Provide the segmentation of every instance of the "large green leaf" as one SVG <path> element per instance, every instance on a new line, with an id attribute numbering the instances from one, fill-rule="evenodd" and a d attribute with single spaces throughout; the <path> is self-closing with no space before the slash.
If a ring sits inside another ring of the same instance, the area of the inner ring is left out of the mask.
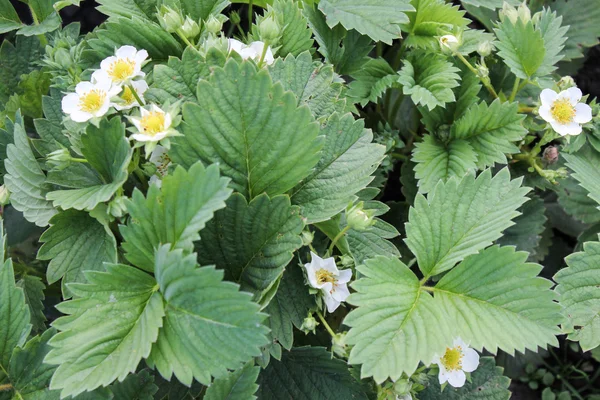
<path id="1" fill-rule="evenodd" d="M 154 400 L 154 394 L 158 391 L 158 387 L 154 383 L 154 377 L 146 368 L 138 373 L 129 375 L 121 382 L 117 382 L 110 386 L 110 390 L 114 396 L 113 400 Z"/>
<path id="2" fill-rule="evenodd" d="M 169 380 L 173 374 L 181 382 L 189 386 L 194 379 L 206 385 L 211 382 L 211 376 L 220 377 L 225 375 L 228 369 L 237 369 L 254 357 L 260 355 L 260 347 L 267 343 L 266 333 L 269 331 L 261 323 L 266 315 L 259 312 L 259 305 L 251 301 L 251 294 L 238 291 L 238 286 L 234 283 L 223 281 L 223 272 L 212 267 L 197 268 L 195 253 L 184 257 L 181 250 L 168 251 L 168 246 L 163 246 L 157 251 L 155 272 L 158 283 L 166 301 L 164 325 L 152 350 L 149 363 L 156 368 L 165 379 Z"/>
<path id="3" fill-rule="evenodd" d="M 12 31 L 18 29 L 23 25 L 18 14 L 10 2 L 4 2 L 4 1 L 0 3 L 0 34 Z"/>
<path id="4" fill-rule="evenodd" d="M 258 388 L 256 380 L 260 371 L 260 367 L 248 363 L 244 367 L 232 372 L 221 378 L 216 379 L 207 390 L 203 400 L 217 400 L 236 399 L 253 400 L 257 398 L 254 395 Z"/>
<path id="5" fill-rule="evenodd" d="M 595 348 L 600 345 L 600 242 L 588 242 L 583 245 L 584 251 L 571 254 L 565 260 L 568 267 L 561 270 L 553 277 L 558 284 L 556 290 L 560 295 L 560 303 L 565 309 L 564 313 L 569 319 L 570 325 L 575 328 L 569 333 L 569 339 L 579 341 L 582 348 L 585 351 Z"/>
<path id="6" fill-rule="evenodd" d="M 600 24 L 595 23 L 600 19 L 600 8 L 595 0 L 557 0 L 549 3 L 550 8 L 555 11 L 562 17 L 562 26 L 568 26 L 568 30 L 566 34 L 567 38 L 563 52 L 565 56 L 565 61 L 583 57 L 583 49 L 587 47 L 592 47 L 596 45 L 600 36 Z"/>
<path id="7" fill-rule="evenodd" d="M 24 217 L 29 221 L 34 223 L 39 226 L 46 226 L 51 217 L 56 214 L 56 210 L 52 206 L 51 202 L 47 201 L 45 197 L 49 189 L 45 176 L 37 162 L 30 146 L 28 137 L 23 127 L 18 124 L 14 124 L 14 144 L 7 145 L 7 157 L 4 162 L 7 174 L 4 178 L 5 183 L 11 194 L 11 205 L 19 211 L 23 212 Z"/>
<path id="8" fill-rule="evenodd" d="M 355 399 L 366 400 L 367 398 L 358 381 L 351 375 L 345 362 L 332 357 L 331 353 L 321 347 L 300 347 L 284 353 L 281 361 L 272 360 L 267 368 L 263 370 L 259 376 L 259 385 L 258 398 L 262 400 L 296 399 L 301 400 L 346 400 Z"/>
<path id="9" fill-rule="evenodd" d="M 249 204 L 241 194 L 233 194 L 227 202 L 226 208 L 216 213 L 214 217 L 201 232 L 201 239 L 197 246 L 200 264 L 206 265 L 213 264 L 224 270 L 226 278 L 240 284 L 242 290 L 253 293 L 257 299 L 274 284 L 281 275 L 284 268 L 290 261 L 294 252 L 303 245 L 299 235 L 304 227 L 299 208 L 291 205 L 289 197 L 282 195 L 271 198 L 264 194 L 254 198 Z"/>
<path id="10" fill-rule="evenodd" d="M 409 221 L 406 227 L 406 243 L 417 258 L 419 269 L 427 276 L 432 276 L 448 270 L 468 255 L 475 254 L 499 238 L 504 230 L 513 224 L 512 219 L 519 215 L 516 210 L 529 199 L 525 196 L 531 189 L 521 186 L 521 177 L 511 181 L 509 171 L 505 168 L 493 177 L 489 169 L 484 171 L 476 178 L 470 174 L 461 180 L 451 179 L 446 183 L 439 183 L 426 199 L 423 195 L 417 195 L 414 206 L 409 210 Z"/>
<path id="11" fill-rule="evenodd" d="M 285 57 L 288 55 L 298 56 L 303 52 L 311 50 L 313 45 L 312 32 L 308 26 L 307 20 L 303 15 L 300 6 L 302 3 L 284 0 L 275 0 L 268 6 L 266 15 L 273 15 L 281 29 L 277 44 L 276 56 Z M 264 16 L 258 16 L 255 27 L 259 25 Z"/>
<path id="12" fill-rule="evenodd" d="M 45 118 L 39 118 L 34 120 L 36 131 L 45 145 L 45 147 L 49 152 L 57 150 L 61 147 L 70 147 L 70 143 L 68 138 L 63 132 L 62 122 L 63 116 L 61 105 L 61 99 L 57 97 L 42 96 L 42 107 Z M 36 148 L 39 146 L 36 143 Z"/>
<path id="13" fill-rule="evenodd" d="M 156 21 L 157 7 L 157 0 L 98 0 L 99 5 L 97 10 L 110 17 L 116 18 L 120 16 L 127 18 L 135 17 Z"/>
<path id="14" fill-rule="evenodd" d="M 17 286 L 23 289 L 26 303 L 29 309 L 32 327 L 34 331 L 40 332 L 45 330 L 46 328 L 45 322 L 46 318 L 44 314 L 44 306 L 43 302 L 45 298 L 44 292 L 45 286 L 40 277 L 29 275 L 23 275 L 16 283 Z"/>
<path id="15" fill-rule="evenodd" d="M 550 289 L 553 285 L 552 281 L 536 276 L 543 269 L 540 265 L 526 262 L 529 253 L 515 251 L 514 247 L 502 247 L 494 246 L 468 257 L 439 281 L 434 289 L 435 300 L 442 305 L 449 321 L 453 321 L 453 333 L 478 350 L 486 349 L 495 354 L 498 348 L 510 354 L 516 350 L 524 354 L 526 349 L 537 351 L 537 347 L 558 346 L 557 336 L 560 332 L 557 325 L 561 322 L 560 307 L 555 301 L 557 295 Z"/>
<path id="16" fill-rule="evenodd" d="M 193 242 L 200 237 L 198 233 L 213 216 L 215 211 L 225 206 L 225 201 L 232 192 L 227 187 L 229 180 L 219 176 L 219 168 L 216 164 L 205 168 L 198 162 L 187 171 L 178 166 L 171 175 L 163 177 L 161 189 L 156 185 L 151 185 L 145 198 L 140 190 L 135 190 L 127 206 L 131 218 L 127 225 L 120 227 L 125 242 L 121 245 L 125 251 L 125 257 L 133 264 L 148 271 L 154 271 L 154 252 L 159 245 L 168 243 L 174 248 L 181 248 L 189 252 L 193 251 Z"/>
<path id="17" fill-rule="evenodd" d="M 385 59 L 381 58 L 371 59 L 359 70 L 352 74 L 353 81 L 349 85 L 348 96 L 352 98 L 354 103 L 360 103 L 363 107 L 369 102 L 376 102 L 380 97 L 384 95 L 389 88 L 395 88 L 400 87 L 398 80 L 398 75 Z"/>
<path id="18" fill-rule="evenodd" d="M 598 168 L 600 161 L 600 155 L 589 146 L 585 146 L 581 150 L 574 154 L 563 154 L 563 156 L 567 161 L 566 166 L 574 172 L 570 175 L 577 180 L 583 188 L 589 192 L 588 196 L 596 202 L 600 207 L 600 171 Z"/>
<path id="19" fill-rule="evenodd" d="M 544 76 L 552 72 L 557 68 L 555 64 L 563 58 L 563 49 L 567 38 L 566 34 L 569 28 L 562 23 L 562 17 L 549 9 L 544 8 L 539 15 L 539 18 L 536 23 L 536 29 L 540 31 L 544 40 L 545 54 L 542 62 L 536 74 L 538 76 Z"/>
<path id="20" fill-rule="evenodd" d="M 86 283 L 84 272 L 89 270 L 104 271 L 103 262 L 117 263 L 117 246 L 115 237 L 109 229 L 85 212 L 73 210 L 68 210 L 55 215 L 50 221 L 51 227 L 41 235 L 40 240 L 43 244 L 40 248 L 36 257 L 40 260 L 50 260 L 46 273 L 47 282 L 51 284 L 63 278 L 63 290 L 65 297 L 72 297 L 67 284 L 74 282 Z"/>
<path id="21" fill-rule="evenodd" d="M 183 15 L 187 15 L 196 20 L 200 19 L 205 20 L 212 14 L 218 14 L 230 4 L 230 0 L 171 0 L 182 11 Z"/>
<path id="22" fill-rule="evenodd" d="M 524 23 L 520 17 L 514 24 L 507 16 L 503 22 L 499 23 L 495 29 L 496 34 L 498 39 L 495 43 L 499 55 L 510 69 L 518 78 L 527 79 L 533 76 L 541 65 L 545 57 L 546 51 L 544 45 L 544 40 L 540 30 L 536 30 L 532 22 Z"/>
<path id="23" fill-rule="evenodd" d="M 532 261 L 543 258 L 542 252 L 539 246 L 541 242 L 547 219 L 545 215 L 545 208 L 543 199 L 537 196 L 533 196 L 530 200 L 523 204 L 520 209 L 521 215 L 514 219 L 515 224 L 504 231 L 503 236 L 496 241 L 497 244 L 504 245 L 514 245 L 518 251 L 527 251 L 530 255 L 528 259 Z"/>
<path id="24" fill-rule="evenodd" d="M 123 380 L 130 373 L 135 371 L 142 358 L 148 357 L 153 343 L 157 340 L 159 329 L 163 324 L 164 309 L 162 296 L 157 291 L 157 283 L 150 275 L 133 267 L 119 264 L 105 264 L 106 272 L 90 271 L 85 272 L 88 283 L 73 283 L 69 287 L 76 297 L 72 300 L 61 303 L 56 307 L 66 315 L 56 320 L 52 325 L 61 331 L 48 342 L 53 347 L 44 360 L 48 364 L 59 365 L 51 380 L 50 389 L 61 389 L 61 397 L 77 394 L 110 384 L 116 379 Z"/>
<path id="25" fill-rule="evenodd" d="M 37 68 L 36 63 L 40 60 L 41 56 L 42 47 L 37 37 L 31 37 L 17 36 L 14 45 L 9 40 L 4 40 L 0 48 L 0 104 L 6 103 L 9 99 L 17 90 L 20 81 L 19 78 L 22 74 L 26 74 Z"/>
<path id="26" fill-rule="evenodd" d="M 356 292 L 350 295 L 347 302 L 358 307 L 350 312 L 343 322 L 351 328 L 346 338 L 347 343 L 354 346 L 351 351 L 349 359 L 350 364 L 362 364 L 361 377 L 372 377 L 379 383 L 387 379 L 397 380 L 405 373 L 410 376 L 416 369 L 419 362 L 430 363 L 435 354 L 442 354 L 446 346 L 451 344 L 452 338 L 444 316 L 431 295 L 421 290 L 419 280 L 409 268 L 399 260 L 392 258 L 378 257 L 356 267 L 362 277 L 351 285 Z"/>
<path id="27" fill-rule="evenodd" d="M 329 118 L 321 130 L 325 138 L 325 144 L 320 159 L 313 172 L 292 190 L 292 202 L 302 207 L 302 215 L 311 223 L 327 220 L 344 209 L 355 194 L 366 187 L 374 179 L 371 175 L 384 157 L 385 147 L 378 144 L 372 143 L 372 134 L 369 130 L 365 130 L 363 120 L 355 121 L 351 113 L 341 116 L 336 113 Z"/>
<path id="28" fill-rule="evenodd" d="M 577 180 L 570 175 L 559 181 L 557 186 L 558 202 L 567 213 L 580 221 L 590 224 L 600 222 L 600 214 L 599 203 L 590 197 L 588 191 L 581 186 Z"/>
<path id="29" fill-rule="evenodd" d="M 405 12 L 414 10 L 407 0 L 396 0 L 392 2 L 384 0 L 321 0 L 319 3 L 319 8 L 327 18 L 328 25 L 332 28 L 340 23 L 348 30 L 354 29 L 362 34 L 370 37 L 376 41 L 381 41 L 391 45 L 393 40 L 401 38 L 400 24 L 409 22 Z"/>
<path id="30" fill-rule="evenodd" d="M 206 163 L 219 162 L 222 173 L 232 179 L 231 186 L 250 200 L 263 192 L 272 196 L 286 192 L 308 175 L 317 162 L 322 143 L 318 136 L 318 127 L 307 107 L 296 107 L 297 101 L 292 93 L 283 91 L 281 84 L 273 84 L 267 70 L 258 70 L 252 62 L 237 63 L 233 58 L 224 67 L 215 69 L 209 80 L 201 80 L 198 86 L 198 104 L 188 103 L 183 108 L 183 136 L 173 140 L 175 147 L 171 152 L 175 162 L 187 166 L 199 159 Z"/>

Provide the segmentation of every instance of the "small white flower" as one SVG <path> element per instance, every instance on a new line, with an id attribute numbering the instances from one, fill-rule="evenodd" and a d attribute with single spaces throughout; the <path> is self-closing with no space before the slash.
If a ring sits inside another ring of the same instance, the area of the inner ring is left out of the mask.
<path id="1" fill-rule="evenodd" d="M 82 82 L 78 83 L 75 89 L 75 93 L 67 94 L 62 100 L 62 109 L 64 113 L 69 115 L 72 120 L 76 122 L 85 122 L 93 118 L 103 116 L 110 109 L 110 98 L 118 94 L 122 90 L 118 87 L 113 87 L 110 80 L 104 78 L 102 74 L 95 74 L 93 77 L 93 82 Z"/>
<path id="2" fill-rule="evenodd" d="M 470 348 L 459 338 L 454 340 L 452 348 L 447 348 L 445 354 L 440 357 L 437 354 L 432 362 L 438 364 L 439 368 L 439 373 L 438 377 L 440 385 L 447 382 L 454 387 L 461 387 L 465 384 L 466 378 L 465 372 L 472 372 L 476 370 L 479 364 L 479 355 L 475 350 Z"/>
<path id="3" fill-rule="evenodd" d="M 157 142 L 172 134 L 171 124 L 172 120 L 171 114 L 167 113 L 154 104 L 150 106 L 150 111 L 146 108 L 140 108 L 141 116 L 139 117 L 128 117 L 138 131 L 130 137 L 141 142 Z"/>
<path id="4" fill-rule="evenodd" d="M 133 94 L 129 86 L 125 86 L 120 96 L 120 100 L 112 103 L 112 104 L 118 111 L 127 110 L 140 105 Z M 143 95 L 149 87 L 145 80 L 139 80 L 137 81 L 132 81 L 131 85 L 137 94 L 140 99 L 143 99 Z"/>
<path id="5" fill-rule="evenodd" d="M 310 286 L 322 291 L 327 308 L 330 313 L 335 311 L 343 301 L 345 301 L 350 294 L 347 285 L 352 276 L 352 271 L 349 269 L 339 271 L 333 257 L 322 259 L 311 251 L 311 263 L 304 264 L 305 266 Z"/>
<path id="6" fill-rule="evenodd" d="M 162 184 L 162 179 L 167 173 L 171 160 L 167 153 L 168 150 L 163 146 L 157 145 L 150 155 L 149 161 L 155 165 L 157 169 L 156 174 L 150 178 L 150 183 L 155 183 L 160 188 Z"/>
<path id="7" fill-rule="evenodd" d="M 443 35 L 445 36 L 441 36 L 439 40 L 441 45 L 442 49 L 446 48 L 455 51 L 458 49 L 460 43 L 458 38 L 456 36 L 452 35 Z"/>
<path id="8" fill-rule="evenodd" d="M 263 52 L 265 44 L 261 41 L 256 41 L 251 43 L 247 45 L 235 39 L 228 39 L 228 44 L 229 52 L 234 51 L 238 53 L 244 60 L 249 59 L 259 62 Z M 265 56 L 263 62 L 267 65 L 271 65 L 275 60 L 271 49 L 269 45 L 266 51 Z"/>
<path id="9" fill-rule="evenodd" d="M 568 135 L 579 135 L 582 131 L 581 125 L 592 120 L 592 111 L 590 106 L 584 103 L 578 103 L 582 96 L 581 90 L 575 87 L 557 93 L 550 89 L 544 89 L 540 95 L 541 105 L 539 108 L 539 114 L 544 120 L 548 122 L 557 133 L 563 136 Z"/>
<path id="10" fill-rule="evenodd" d="M 144 77 L 145 73 L 141 71 L 141 68 L 148 56 L 148 52 L 145 50 L 138 51 L 135 47 L 126 45 L 116 50 L 115 56 L 108 57 L 101 62 L 101 70 L 105 71 L 108 76 L 115 85 L 122 85 L 127 84 L 136 77 Z"/>

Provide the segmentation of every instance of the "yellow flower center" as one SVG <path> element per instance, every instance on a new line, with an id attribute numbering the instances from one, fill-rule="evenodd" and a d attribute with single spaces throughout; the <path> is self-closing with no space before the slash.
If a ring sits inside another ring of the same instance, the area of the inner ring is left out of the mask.
<path id="1" fill-rule="evenodd" d="M 328 282 L 333 284 L 335 283 L 335 279 L 332 272 L 328 271 L 324 269 L 319 269 L 316 273 L 317 282 L 320 284 L 323 284 Z"/>
<path id="2" fill-rule="evenodd" d="M 89 113 L 93 113 L 98 111 L 103 105 L 107 96 L 106 92 L 98 89 L 93 89 L 84 95 L 80 97 L 80 102 L 79 106 L 81 110 Z"/>
<path id="3" fill-rule="evenodd" d="M 148 114 L 141 118 L 140 124 L 143 130 L 143 133 L 153 136 L 160 132 L 164 130 L 165 120 L 165 113 L 158 111 L 152 111 L 148 113 Z"/>
<path id="4" fill-rule="evenodd" d="M 136 101 L 136 100 L 131 90 L 128 86 L 125 86 L 125 87 L 122 94 L 121 93 L 121 97 L 124 101 L 126 105 L 130 105 Z"/>
<path id="5" fill-rule="evenodd" d="M 128 58 L 119 58 L 110 65 L 108 72 L 113 81 L 123 81 L 129 78 L 133 75 L 135 68 L 135 61 Z"/>
<path id="6" fill-rule="evenodd" d="M 461 347 L 459 346 L 453 348 L 447 348 L 447 349 L 444 355 L 441 359 L 443 366 L 449 371 L 460 370 L 462 367 L 462 360 L 463 356 Z"/>
<path id="7" fill-rule="evenodd" d="M 550 111 L 554 119 L 561 124 L 566 124 L 572 122 L 575 115 L 575 108 L 573 107 L 568 99 L 557 99 L 553 104 Z"/>

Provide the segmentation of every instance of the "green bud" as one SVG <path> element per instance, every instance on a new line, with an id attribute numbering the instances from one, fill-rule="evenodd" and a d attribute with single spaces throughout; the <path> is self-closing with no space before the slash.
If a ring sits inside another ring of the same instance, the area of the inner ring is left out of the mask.
<path id="1" fill-rule="evenodd" d="M 5 185 L 1 185 L 0 188 L 0 205 L 4 206 L 8 204 L 10 200 L 10 191 L 6 187 Z"/>
<path id="2" fill-rule="evenodd" d="M 223 25 L 221 21 L 213 15 L 210 15 L 208 19 L 205 23 L 206 28 L 209 33 L 217 34 L 218 33 L 222 30 L 222 25 Z"/>
<path id="3" fill-rule="evenodd" d="M 314 238 L 314 233 L 309 230 L 305 230 L 301 232 L 301 237 L 303 244 L 303 246 L 307 246 L 311 244 Z"/>
<path id="4" fill-rule="evenodd" d="M 488 78 L 489 76 L 489 70 L 486 65 L 481 64 L 477 64 L 476 67 L 478 74 L 479 77 L 482 78 Z"/>
<path id="5" fill-rule="evenodd" d="M 300 328 L 305 334 L 312 333 L 314 334 L 316 328 L 319 324 L 316 320 L 312 315 L 313 314 L 309 314 L 303 321 L 303 322 Z"/>
<path id="6" fill-rule="evenodd" d="M 561 91 L 572 87 L 576 87 L 576 84 L 574 80 L 571 76 L 565 76 L 561 78 L 557 84 Z"/>
<path id="7" fill-rule="evenodd" d="M 332 339 L 332 351 L 337 355 L 340 357 L 344 358 L 348 356 L 348 349 L 346 343 L 345 344 L 346 333 L 340 333 L 335 335 Z"/>
<path id="8" fill-rule="evenodd" d="M 457 51 L 461 44 L 460 41 L 456 36 L 452 35 L 445 35 L 439 38 L 439 40 L 442 51 L 443 52 L 447 54 L 453 54 Z"/>
<path id="9" fill-rule="evenodd" d="M 519 19 L 525 24 L 531 21 L 531 13 L 525 2 L 524 2 L 517 8 L 511 5 L 506 2 L 504 2 L 502 9 L 499 14 L 501 22 L 507 18 L 511 21 L 513 25 L 516 24 Z"/>
<path id="10" fill-rule="evenodd" d="M 482 57 L 486 57 L 490 55 L 492 52 L 494 46 L 493 45 L 491 41 L 485 41 L 479 44 L 477 51 Z"/>
<path id="11" fill-rule="evenodd" d="M 186 16 L 185 20 L 181 29 L 185 37 L 189 39 L 193 39 L 199 35 L 200 31 L 200 27 L 198 23 L 190 18 L 189 16 Z"/>
<path id="12" fill-rule="evenodd" d="M 182 27 L 183 23 L 183 18 L 179 12 L 167 6 L 162 5 L 157 16 L 160 24 L 166 31 L 171 33 L 175 32 Z"/>
<path id="13" fill-rule="evenodd" d="M 340 261 L 342 265 L 343 266 L 347 268 L 354 266 L 354 260 L 352 256 L 345 254 L 340 257 Z"/>
<path id="14" fill-rule="evenodd" d="M 281 30 L 275 18 L 271 15 L 266 17 L 260 22 L 259 27 L 260 36 L 262 40 L 271 44 L 277 41 L 279 37 Z"/>
<path id="15" fill-rule="evenodd" d="M 56 169 L 60 170 L 64 169 L 70 165 L 72 157 L 68 149 L 62 148 L 52 152 L 46 156 L 47 162 Z"/>
<path id="16" fill-rule="evenodd" d="M 361 201 L 355 205 L 349 206 L 346 210 L 346 218 L 348 226 L 352 229 L 359 231 L 363 231 L 367 229 L 374 224 L 374 216 L 372 210 L 363 210 L 364 202 Z"/>
<path id="17" fill-rule="evenodd" d="M 120 218 L 127 214 L 127 208 L 125 204 L 126 197 L 124 196 L 118 196 L 110 202 L 108 206 L 108 213 L 114 217 L 116 218 Z"/>
<path id="18" fill-rule="evenodd" d="M 394 392 L 398 395 L 404 395 L 410 392 L 410 390 L 412 386 L 409 380 L 407 379 L 401 379 L 397 381 L 396 381 L 394 385 Z"/>

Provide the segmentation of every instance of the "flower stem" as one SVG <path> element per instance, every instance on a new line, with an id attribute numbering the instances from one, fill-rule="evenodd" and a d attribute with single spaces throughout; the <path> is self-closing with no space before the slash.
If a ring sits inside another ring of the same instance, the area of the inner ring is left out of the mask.
<path id="1" fill-rule="evenodd" d="M 342 229 L 334 238 L 332 241 L 328 250 L 328 254 L 331 255 L 333 251 L 334 247 L 339 240 L 339 239 L 343 237 L 343 236 L 350 228 L 350 226 L 348 225 Z"/>
<path id="2" fill-rule="evenodd" d="M 132 94 L 140 106 L 144 106 L 145 105 L 144 101 L 140 98 L 138 94 L 134 88 L 132 84 L 129 84 L 127 85 L 132 93 Z"/>
<path id="3" fill-rule="evenodd" d="M 478 71 L 472 65 L 463 55 L 458 52 L 454 54 L 467 66 L 469 70 L 479 77 L 480 80 L 494 98 L 498 98 L 498 95 L 488 79 L 483 79 L 480 75 Z"/>
<path id="4" fill-rule="evenodd" d="M 336 336 L 335 332 L 334 332 L 325 319 L 320 310 L 317 310 L 316 312 L 320 320 L 328 332 L 332 337 L 332 338 Z"/>
<path id="5" fill-rule="evenodd" d="M 88 160 L 87 160 L 83 158 L 76 158 L 72 157 L 71 156 L 70 161 L 75 162 L 84 163 L 88 163 Z"/>
<path id="6" fill-rule="evenodd" d="M 29 7 L 32 17 L 33 21 L 35 25 L 39 25 L 40 23 L 38 18 L 34 10 L 30 4 Z M 40 34 L 38 35 L 37 35 L 42 45 L 45 46 L 49 43 L 48 42 L 44 34 Z"/>
<path id="7" fill-rule="evenodd" d="M 196 47 L 190 42 L 181 29 L 177 29 L 176 31 L 177 35 L 185 42 L 187 46 L 194 48 Z"/>
<path id="8" fill-rule="evenodd" d="M 248 5 L 248 20 L 249 28 L 252 24 L 253 18 L 253 0 L 249 0 Z"/>
<path id="9" fill-rule="evenodd" d="M 263 49 L 258 65 L 259 68 L 262 68 L 266 54 L 267 51 L 269 47 L 269 41 L 265 41 L 264 44 Z"/>
<path id="10" fill-rule="evenodd" d="M 520 78 L 518 77 L 516 77 L 513 87 L 512 91 L 509 98 L 509 102 L 513 102 L 519 89 L 520 82 Z"/>

